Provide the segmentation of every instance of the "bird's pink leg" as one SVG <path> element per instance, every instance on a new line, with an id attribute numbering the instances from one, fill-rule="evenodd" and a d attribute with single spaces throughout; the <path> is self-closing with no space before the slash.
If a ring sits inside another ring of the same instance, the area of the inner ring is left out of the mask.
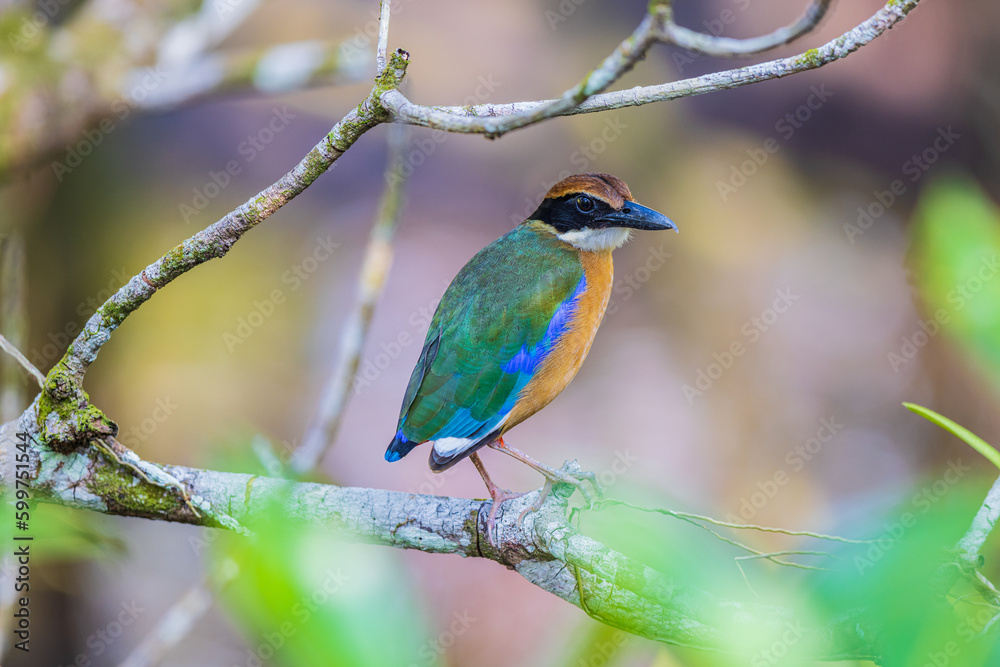
<path id="1" fill-rule="evenodd" d="M 487 487 L 489 493 L 492 500 L 492 504 L 487 521 L 487 536 L 489 541 L 494 547 L 498 547 L 495 523 L 499 508 L 505 500 L 516 498 L 525 494 L 521 493 L 514 493 L 508 490 L 501 489 L 493 483 L 480 458 L 478 453 L 473 453 L 469 458 L 475 466 Z"/>
<path id="2" fill-rule="evenodd" d="M 545 465 L 519 450 L 506 444 L 502 437 L 489 444 L 489 447 L 502 452 L 528 465 L 544 476 L 550 484 L 561 483 L 571 484 L 579 490 L 591 507 L 594 502 L 594 497 L 586 487 L 585 482 L 589 482 L 599 496 L 603 495 L 602 490 L 593 473 L 583 473 L 578 476 L 571 475 Z M 544 498 L 544 493 L 540 498 Z"/>

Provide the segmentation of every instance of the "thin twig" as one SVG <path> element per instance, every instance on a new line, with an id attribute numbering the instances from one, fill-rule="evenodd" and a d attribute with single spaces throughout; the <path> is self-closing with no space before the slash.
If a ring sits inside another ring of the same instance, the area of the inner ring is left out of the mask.
<path id="1" fill-rule="evenodd" d="M 376 61 L 377 73 L 382 73 L 388 64 L 387 51 L 391 5 L 391 0 L 381 0 L 380 5 L 379 32 L 376 54 Z"/>
<path id="2" fill-rule="evenodd" d="M 759 599 L 760 595 L 756 591 L 751 584 L 749 579 L 742 565 L 739 561 L 734 559 L 737 567 L 740 573 L 742 578 L 748 589 L 753 595 Z"/>
<path id="3" fill-rule="evenodd" d="M 767 559 L 780 564 L 803 569 L 822 571 L 829 571 L 829 568 L 825 568 L 800 564 L 788 561 L 776 561 L 771 557 L 798 555 L 810 555 L 831 558 L 837 558 L 836 556 L 827 552 L 803 550 L 782 550 L 778 551 L 740 556 L 733 557 L 737 561 L 763 559 Z"/>
<path id="4" fill-rule="evenodd" d="M 353 310 L 349 313 L 341 330 L 338 356 L 334 371 L 323 389 L 317 413 L 298 448 L 291 457 L 290 466 L 294 472 L 301 475 L 315 468 L 334 441 L 342 420 L 345 406 L 351 395 L 352 382 L 357 372 L 368 336 L 375 307 L 381 297 L 393 259 L 393 241 L 400 215 L 403 190 L 406 179 L 402 156 L 405 145 L 405 126 L 394 124 L 389 129 L 388 138 L 390 153 L 386 173 L 386 183 L 358 277 L 356 298 Z"/>
<path id="5" fill-rule="evenodd" d="M 196 621 L 208 611 L 213 601 L 212 583 L 218 590 L 227 585 L 236 578 L 240 569 L 233 559 L 225 558 L 217 573 L 206 574 L 199 583 L 189 588 L 163 616 L 152 630 L 144 636 L 139 645 L 120 663 L 118 667 L 151 667 L 160 663 L 173 647 L 189 635 Z"/>
<path id="6" fill-rule="evenodd" d="M 823 569 L 818 567 L 800 564 L 778 558 L 776 554 L 769 554 L 758 550 L 743 543 L 724 536 L 718 532 L 694 520 L 684 516 L 676 515 L 676 517 L 702 529 L 711 534 L 721 541 L 748 552 L 756 557 L 762 558 L 777 564 L 801 569 L 814 570 Z M 815 552 L 825 554 L 825 552 Z M 735 558 L 737 561 L 740 557 Z"/>
<path id="7" fill-rule="evenodd" d="M 718 526 L 741 530 L 752 530 L 756 531 L 782 534 L 792 536 L 803 536 L 849 544 L 871 544 L 872 540 L 858 540 L 807 531 L 795 531 L 752 524 L 739 524 L 722 521 L 708 516 L 660 508 L 650 508 L 634 504 L 626 501 L 614 499 L 606 499 L 595 505 L 594 510 L 602 509 L 602 505 L 622 506 L 640 511 L 667 515 L 682 519 L 693 519 L 699 521 L 704 521 Z"/>
<path id="8" fill-rule="evenodd" d="M 18 362 L 20 366 L 32 376 L 38 383 L 40 387 L 44 386 L 45 377 L 20 351 L 0 333 L 0 350 L 5 352 Z"/>
<path id="9" fill-rule="evenodd" d="M 832 0 L 814 0 L 806 12 L 794 23 L 776 30 L 766 35 L 753 38 L 738 39 L 715 36 L 691 30 L 676 24 L 673 19 L 673 12 L 668 10 L 660 36 L 663 41 L 669 42 L 689 51 L 715 57 L 736 57 L 752 55 L 790 43 L 814 29 L 826 14 L 832 4 Z"/>

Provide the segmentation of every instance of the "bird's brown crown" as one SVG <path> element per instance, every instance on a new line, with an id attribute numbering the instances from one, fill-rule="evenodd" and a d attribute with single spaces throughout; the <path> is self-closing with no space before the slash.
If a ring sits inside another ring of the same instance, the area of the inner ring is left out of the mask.
<path id="1" fill-rule="evenodd" d="M 626 201 L 635 201 L 626 183 L 613 175 L 601 173 L 589 173 L 569 176 L 551 187 L 544 199 L 556 199 L 570 195 L 584 194 L 601 200 L 616 210 L 620 210 Z"/>

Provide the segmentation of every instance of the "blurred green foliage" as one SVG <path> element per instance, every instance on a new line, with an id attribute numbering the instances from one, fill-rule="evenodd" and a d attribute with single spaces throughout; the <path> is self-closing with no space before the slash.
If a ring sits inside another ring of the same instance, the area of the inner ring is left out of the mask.
<path id="1" fill-rule="evenodd" d="M 980 187 L 968 178 L 952 177 L 931 183 L 921 197 L 913 220 L 910 259 L 914 283 L 924 304 L 926 332 L 931 337 L 941 330 L 967 350 L 993 384 L 1000 391 L 1000 257 L 1000 213 Z"/>
<path id="2" fill-rule="evenodd" d="M 894 508 L 878 517 L 879 528 L 867 536 L 871 542 L 837 552 L 842 565 L 821 574 L 804 589 L 805 595 L 811 597 L 813 605 L 829 618 L 837 618 L 849 609 L 862 609 L 879 636 L 878 648 L 886 664 L 984 667 L 993 663 L 985 657 L 991 647 L 988 641 L 979 641 L 978 634 L 998 611 L 966 586 L 952 560 L 952 549 L 967 528 L 981 501 L 981 493 L 972 483 L 949 470 L 923 484 Z"/>
<path id="3" fill-rule="evenodd" d="M 414 601 L 412 590 L 397 554 L 388 549 L 343 542 L 321 526 L 288 521 L 280 495 L 266 511 L 262 522 L 254 525 L 254 537 L 227 534 L 215 543 L 214 555 L 216 567 L 236 574 L 220 594 L 231 615 L 246 633 L 248 649 L 241 664 L 302 666 L 327 665 L 437 665 L 440 652 L 427 637 L 424 617 Z"/>
<path id="4" fill-rule="evenodd" d="M 957 461 L 907 490 L 894 506 L 844 529 L 854 543 L 709 526 L 703 531 L 680 519 L 645 513 L 621 506 L 585 514 L 585 532 L 662 572 L 679 586 L 710 590 L 721 597 L 753 604 L 780 605 L 794 610 L 801 621 L 797 628 L 827 626 L 849 617 L 863 625 L 862 634 L 878 635 L 877 648 L 890 665 L 987 667 L 999 663 L 994 633 L 983 632 L 1000 610 L 954 563 L 953 550 L 982 502 L 982 490 L 967 465 Z M 750 663 L 753 667 L 812 664 L 801 634 L 745 619 L 729 633 L 730 650 L 749 661 L 736 663 L 731 655 L 719 655 L 680 648 L 659 648 L 681 661 L 673 664 L 716 666 Z M 592 629 L 570 655 L 575 660 L 580 652 L 593 656 L 609 645 L 607 635 Z M 776 554 L 781 560 L 811 566 L 808 570 L 794 569 L 760 558 L 736 562 L 749 552 L 732 541 L 764 553 Z M 847 661 L 852 665 L 874 663 Z"/>
<path id="5" fill-rule="evenodd" d="M 118 535 L 114 525 L 97 514 L 85 512 L 47 503 L 30 502 L 28 530 L 19 536 L 29 535 L 32 539 L 30 545 L 33 564 L 57 561 L 64 562 L 124 556 L 127 546 Z M 10 508 L 10 521 L 0 521 L 0 540 L 6 547 L 5 553 L 14 553 L 15 547 L 14 536 L 14 494 L 12 489 L 6 489 L 0 496 L 0 505 Z"/>

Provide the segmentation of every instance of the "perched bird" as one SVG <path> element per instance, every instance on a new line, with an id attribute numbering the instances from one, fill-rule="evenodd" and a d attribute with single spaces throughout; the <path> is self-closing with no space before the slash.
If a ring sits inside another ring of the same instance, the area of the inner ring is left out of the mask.
<path id="1" fill-rule="evenodd" d="M 483 479 L 493 501 L 487 528 L 492 537 L 497 511 L 503 500 L 517 496 L 493 484 L 476 452 L 487 445 L 523 461 L 544 475 L 549 482 L 568 481 L 583 489 L 581 481 L 542 464 L 502 442 L 505 433 L 546 406 L 568 385 L 585 359 L 609 301 L 613 274 L 612 251 L 627 242 L 632 230 L 677 230 L 673 222 L 658 212 L 635 203 L 627 184 L 613 175 L 594 173 L 571 176 L 553 185 L 538 208 L 524 222 L 480 251 L 461 269 L 444 294 L 433 317 L 419 358 L 406 388 L 395 436 L 385 452 L 386 461 L 397 461 L 421 443 L 432 442 L 428 465 L 437 473 L 470 456 Z"/>

